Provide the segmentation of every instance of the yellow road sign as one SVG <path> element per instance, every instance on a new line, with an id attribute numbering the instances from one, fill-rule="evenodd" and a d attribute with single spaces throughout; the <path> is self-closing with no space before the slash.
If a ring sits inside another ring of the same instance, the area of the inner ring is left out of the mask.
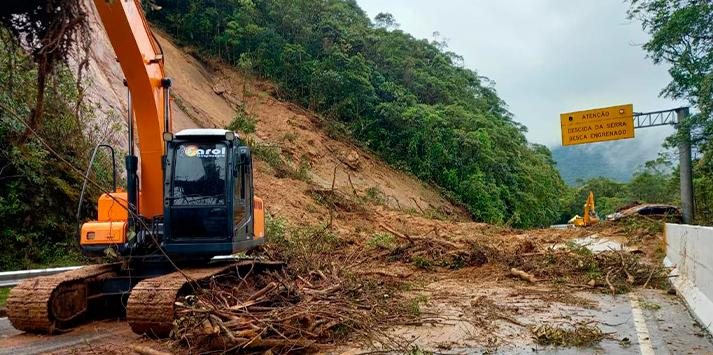
<path id="1" fill-rule="evenodd" d="M 596 142 L 623 139 L 634 138 L 633 108 L 632 104 L 622 105 L 560 114 L 561 124 L 562 146 Z"/>

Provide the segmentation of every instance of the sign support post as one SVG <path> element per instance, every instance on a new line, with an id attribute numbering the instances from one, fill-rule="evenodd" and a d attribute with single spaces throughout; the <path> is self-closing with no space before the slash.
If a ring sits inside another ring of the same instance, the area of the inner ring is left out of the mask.
<path id="1" fill-rule="evenodd" d="M 694 216 L 693 187 L 692 176 L 692 158 L 690 136 L 690 129 L 686 121 L 689 114 L 689 109 L 686 107 L 676 109 L 678 132 L 679 137 L 678 141 L 679 157 L 680 183 L 680 189 L 682 213 L 683 224 L 691 224 L 693 220 Z"/>

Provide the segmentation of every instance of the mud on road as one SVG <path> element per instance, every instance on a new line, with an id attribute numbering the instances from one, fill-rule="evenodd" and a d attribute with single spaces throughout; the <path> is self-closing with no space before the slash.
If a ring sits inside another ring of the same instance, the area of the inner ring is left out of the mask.
<path id="1" fill-rule="evenodd" d="M 431 351 L 438 353 L 480 353 L 492 351 L 499 353 L 592 354 L 700 354 L 713 353 L 713 344 L 703 329 L 694 322 L 679 299 L 660 290 L 641 290 L 633 294 L 643 315 L 645 329 L 638 325 L 629 295 L 614 296 L 588 293 L 559 294 L 517 282 L 500 281 L 476 285 L 465 283 L 460 280 L 437 281 L 412 292 L 426 295 L 421 306 L 422 320 L 417 324 L 398 326 L 387 331 L 393 335 L 402 338 L 404 349 Z M 164 352 L 189 353 L 186 349 L 173 347 L 169 342 L 146 339 L 133 333 L 126 322 L 120 320 L 98 321 L 83 326 L 68 333 L 50 337 L 26 334 L 13 329 L 5 317 L 0 322 L 0 354 L 29 354 L 40 353 L 63 354 L 136 354 L 129 346 L 137 345 Z M 526 328 L 538 324 L 571 324 L 579 321 L 596 323 L 606 336 L 599 344 L 587 347 L 559 347 L 538 345 L 533 341 Z M 326 348 L 327 353 L 359 354 L 368 350 L 359 344 Z M 493 312 L 506 311 L 509 316 L 493 316 Z M 639 337 L 648 332 L 648 340 Z"/>

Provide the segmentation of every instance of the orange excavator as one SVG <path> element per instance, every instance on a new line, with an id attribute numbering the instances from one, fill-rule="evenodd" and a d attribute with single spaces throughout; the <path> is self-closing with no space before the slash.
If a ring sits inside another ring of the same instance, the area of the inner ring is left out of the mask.
<path id="1" fill-rule="evenodd" d="M 599 219 L 595 209 L 595 205 L 594 194 L 590 191 L 586 202 L 584 205 L 583 216 L 576 215 L 568 221 L 568 223 L 577 227 L 585 227 L 593 225 L 599 223 Z"/>
<path id="2" fill-rule="evenodd" d="M 117 189 L 99 196 L 97 220 L 83 223 L 79 238 L 83 253 L 88 256 L 119 255 L 120 262 L 87 266 L 61 274 L 27 280 L 12 289 L 7 301 L 8 317 L 15 328 L 30 332 L 55 333 L 69 329 L 85 320 L 101 316 L 124 315 L 135 333 L 165 336 L 169 334 L 174 320 L 174 304 L 178 297 L 194 290 L 196 283 L 224 273 L 248 273 L 279 267 L 280 263 L 255 259 L 238 261 L 229 257 L 217 262 L 214 257 L 250 250 L 264 242 L 264 209 L 262 200 L 254 195 L 251 152 L 234 132 L 221 129 L 188 129 L 173 133 L 170 95 L 171 81 L 164 73 L 164 58 L 160 46 L 150 31 L 139 0 L 93 0 L 124 74 L 128 93 L 128 152 L 125 158 L 126 172 L 126 190 Z M 138 157 L 134 150 L 134 135 L 138 137 Z"/>

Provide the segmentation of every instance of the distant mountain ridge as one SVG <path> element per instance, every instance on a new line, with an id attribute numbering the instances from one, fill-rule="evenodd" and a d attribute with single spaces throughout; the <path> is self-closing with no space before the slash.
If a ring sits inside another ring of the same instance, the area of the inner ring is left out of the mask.
<path id="1" fill-rule="evenodd" d="M 606 177 L 619 182 L 628 182 L 636 171 L 643 166 L 646 161 L 656 159 L 659 152 L 663 150 L 660 139 L 636 139 L 567 146 L 559 146 L 551 148 L 552 156 L 563 179 L 568 185 L 575 185 L 579 179 L 585 180 L 596 177 Z"/>

